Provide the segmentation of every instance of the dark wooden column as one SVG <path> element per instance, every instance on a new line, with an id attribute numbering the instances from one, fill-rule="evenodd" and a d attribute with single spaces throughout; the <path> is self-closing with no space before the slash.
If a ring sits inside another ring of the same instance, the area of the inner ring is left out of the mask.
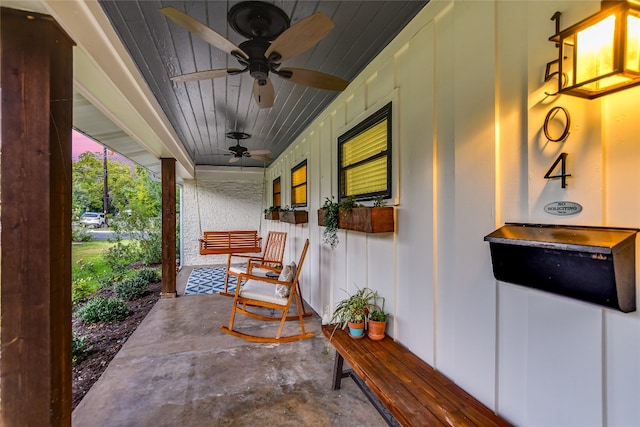
<path id="1" fill-rule="evenodd" d="M 161 298 L 174 298 L 177 296 L 176 289 L 176 190 L 175 159 L 171 158 L 161 158 L 162 176 L 162 289 Z"/>
<path id="2" fill-rule="evenodd" d="M 2 8 L 0 14 L 2 113 L 1 138 L 2 143 L 1 164 L 1 334 L 2 352 L 0 361 L 1 387 L 1 426 L 71 426 L 71 205 L 72 51 L 73 42 L 50 17 Z"/>

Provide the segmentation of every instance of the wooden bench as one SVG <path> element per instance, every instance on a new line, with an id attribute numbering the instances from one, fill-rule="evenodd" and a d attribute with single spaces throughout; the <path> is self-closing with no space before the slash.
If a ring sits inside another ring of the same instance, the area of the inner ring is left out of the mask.
<path id="1" fill-rule="evenodd" d="M 205 231 L 203 239 L 199 239 L 200 245 L 200 255 L 217 254 L 244 253 L 257 253 L 261 252 L 261 237 L 259 237 L 257 231 Z"/>
<path id="2" fill-rule="evenodd" d="M 447 425 L 452 426 L 511 426 L 508 422 L 497 415 L 446 377 L 435 370 L 403 346 L 388 337 L 380 341 L 374 341 L 367 338 L 354 340 L 342 329 L 337 329 L 331 338 L 335 325 L 322 325 L 322 331 L 336 350 L 332 389 L 336 390 L 340 388 L 342 378 L 351 377 L 367 396 L 371 402 L 390 425 L 418 426 L 422 425 L 435 426 Z M 345 359 L 352 370 L 342 370 Z"/>

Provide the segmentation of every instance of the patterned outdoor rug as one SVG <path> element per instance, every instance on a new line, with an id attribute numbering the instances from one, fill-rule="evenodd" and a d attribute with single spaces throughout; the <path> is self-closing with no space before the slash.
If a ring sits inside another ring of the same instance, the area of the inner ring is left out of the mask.
<path id="1" fill-rule="evenodd" d="M 224 289 L 224 283 L 226 267 L 194 267 L 189 277 L 185 291 L 185 295 L 204 294 L 210 294 L 222 292 Z M 236 278 L 232 275 L 229 279 L 228 292 L 235 292 L 236 282 Z"/>

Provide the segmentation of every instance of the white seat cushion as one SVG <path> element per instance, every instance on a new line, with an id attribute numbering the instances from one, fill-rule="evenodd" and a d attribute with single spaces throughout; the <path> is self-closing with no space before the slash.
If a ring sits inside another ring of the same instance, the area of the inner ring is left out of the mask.
<path id="1" fill-rule="evenodd" d="M 266 274 L 271 271 L 266 269 L 256 267 L 252 269 L 252 275 L 263 277 L 266 277 Z M 229 268 L 229 272 L 230 274 L 238 276 L 238 275 L 246 273 L 246 268 L 242 267 L 235 267 L 233 266 Z"/>
<path id="2" fill-rule="evenodd" d="M 288 299 L 276 295 L 274 291 L 274 284 L 260 281 L 254 279 L 250 279 L 245 283 L 240 292 L 239 295 L 244 298 L 256 299 L 256 300 L 274 303 L 279 305 L 286 306 Z"/>

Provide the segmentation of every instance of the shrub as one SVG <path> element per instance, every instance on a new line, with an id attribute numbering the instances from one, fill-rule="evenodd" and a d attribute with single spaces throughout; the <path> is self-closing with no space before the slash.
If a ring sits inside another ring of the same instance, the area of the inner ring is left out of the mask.
<path id="1" fill-rule="evenodd" d="M 77 335 L 75 331 L 72 331 L 72 364 L 74 365 L 82 361 L 86 356 L 89 350 L 91 350 L 91 346 L 88 345 L 87 341 L 87 337 Z"/>
<path id="2" fill-rule="evenodd" d="M 112 273 L 114 281 L 124 276 L 127 271 L 127 267 L 134 261 L 136 257 L 134 248 L 130 245 L 124 243 L 118 239 L 113 246 L 108 249 L 104 254 L 104 259 Z"/>
<path id="3" fill-rule="evenodd" d="M 106 323 L 122 320 L 129 315 L 130 311 L 126 303 L 119 299 L 111 298 L 95 297 L 90 300 L 79 308 L 76 313 L 84 322 L 89 323 L 105 322 Z"/>
<path id="4" fill-rule="evenodd" d="M 86 298 L 93 292 L 93 288 L 89 279 L 85 278 L 80 278 L 72 280 L 72 301 L 73 305 L 77 304 L 77 303 Z"/>
<path id="5" fill-rule="evenodd" d="M 160 263 L 162 260 L 162 236 L 160 231 L 154 230 L 150 230 L 145 236 L 145 238 L 138 240 L 139 248 L 139 256 L 144 265 L 151 265 Z"/>
<path id="6" fill-rule="evenodd" d="M 156 283 L 161 281 L 161 274 L 159 270 L 151 268 L 142 268 L 144 269 L 137 270 L 134 277 L 140 277 L 148 283 Z"/>
<path id="7" fill-rule="evenodd" d="M 141 297 L 148 293 L 148 286 L 149 282 L 139 275 L 135 275 L 124 279 L 114 285 L 114 291 L 118 297 L 124 300 L 133 300 Z"/>
<path id="8" fill-rule="evenodd" d="M 87 242 L 92 240 L 92 236 L 88 231 L 86 228 L 82 227 L 81 228 L 77 228 L 73 230 L 72 231 L 72 241 L 75 242 Z"/>

